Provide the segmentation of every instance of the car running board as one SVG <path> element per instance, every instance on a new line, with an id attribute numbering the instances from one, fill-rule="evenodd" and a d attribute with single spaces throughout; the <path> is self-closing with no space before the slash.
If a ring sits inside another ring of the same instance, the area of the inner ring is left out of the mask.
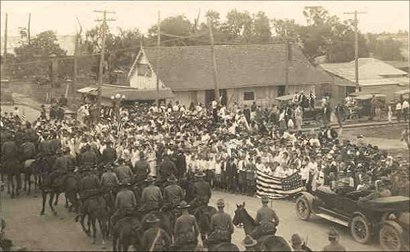
<path id="1" fill-rule="evenodd" d="M 315 214 L 315 215 L 328 220 L 333 222 L 348 227 L 349 223 L 347 221 L 341 220 L 339 219 L 324 213 L 317 213 L 319 214 Z"/>

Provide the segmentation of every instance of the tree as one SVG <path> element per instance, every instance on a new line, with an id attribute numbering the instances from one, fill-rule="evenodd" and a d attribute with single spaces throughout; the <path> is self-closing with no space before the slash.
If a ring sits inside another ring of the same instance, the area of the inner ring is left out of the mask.
<path id="1" fill-rule="evenodd" d="M 245 44 L 250 42 L 253 34 L 253 21 L 251 16 L 248 11 L 240 12 L 235 9 L 227 13 L 227 20 L 221 25 L 221 29 L 226 35 L 226 42 L 231 43 L 236 43 Z"/>
<path id="2" fill-rule="evenodd" d="M 57 57 L 61 57 L 66 55 L 66 51 L 63 50 L 58 43 L 56 35 L 53 31 L 45 31 L 32 38 L 30 44 L 23 44 L 20 46 L 15 48 L 16 59 L 16 64 L 18 64 L 16 71 L 16 75 L 19 77 L 33 75 L 44 75 L 49 73 L 49 69 L 51 62 L 50 57 L 53 56 Z M 25 64 L 28 62 L 34 62 L 30 64 Z"/>
<path id="3" fill-rule="evenodd" d="M 271 41 L 272 34 L 271 31 L 270 21 L 264 12 L 260 11 L 253 18 L 253 36 L 252 41 L 256 43 L 267 43 Z"/>
<path id="4" fill-rule="evenodd" d="M 193 39 L 189 38 L 192 34 L 193 28 L 193 24 L 183 15 L 178 15 L 180 16 L 170 17 L 165 19 L 161 21 L 160 25 L 161 35 L 160 40 L 161 38 L 161 46 L 181 46 L 192 45 L 194 44 Z M 157 36 L 157 25 L 153 25 L 148 31 L 148 45 L 152 46 L 156 44 Z"/>
<path id="5" fill-rule="evenodd" d="M 281 38 L 288 38 L 294 40 L 298 39 L 300 32 L 301 26 L 297 24 L 296 24 L 294 19 L 274 19 L 272 20 L 274 29 L 277 36 Z"/>
<path id="6" fill-rule="evenodd" d="M 401 42 L 390 37 L 391 38 L 376 40 L 374 51 L 374 55 L 378 58 L 382 60 L 388 60 L 392 61 L 397 60 L 403 60 L 403 57 L 401 53 L 401 49 L 402 44 Z"/>

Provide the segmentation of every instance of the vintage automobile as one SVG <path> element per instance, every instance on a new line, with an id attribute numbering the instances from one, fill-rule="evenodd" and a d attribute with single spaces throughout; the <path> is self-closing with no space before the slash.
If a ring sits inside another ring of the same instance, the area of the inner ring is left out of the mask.
<path id="1" fill-rule="evenodd" d="M 362 198 L 373 192 L 369 190 L 363 191 L 332 190 L 327 186 L 321 186 L 312 194 L 306 192 L 302 192 L 300 197 L 296 200 L 296 212 L 298 217 L 303 220 L 307 221 L 312 214 L 350 228 L 351 235 L 357 242 L 366 243 L 370 241 L 372 237 L 378 237 L 381 245 L 384 250 L 395 251 L 409 251 L 409 232 L 410 218 L 409 209 L 410 197 L 394 196 L 374 199 L 372 200 L 363 200 Z"/>

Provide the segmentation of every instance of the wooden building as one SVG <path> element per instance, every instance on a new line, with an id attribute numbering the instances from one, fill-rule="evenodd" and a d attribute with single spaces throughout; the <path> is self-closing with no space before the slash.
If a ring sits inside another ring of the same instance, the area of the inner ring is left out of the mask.
<path id="1" fill-rule="evenodd" d="M 312 91 L 320 97 L 330 90 L 334 80 L 326 72 L 319 68 L 314 67 L 303 54 L 300 48 L 294 45 L 278 44 L 268 44 L 266 45 L 221 45 L 215 46 L 217 73 L 217 80 L 222 101 L 229 106 L 235 103 L 243 104 L 255 102 L 260 105 L 269 106 L 273 103 L 275 97 L 302 91 L 306 93 Z M 158 54 L 157 48 L 145 48 L 141 49 L 130 70 L 128 76 L 130 87 L 140 90 L 155 90 L 157 74 L 159 77 L 160 89 L 171 89 L 176 96 L 172 99 L 187 106 L 192 102 L 196 103 L 209 104 L 214 98 L 213 64 L 212 63 L 211 50 L 209 46 L 188 46 L 184 47 L 161 47 Z M 159 66 L 156 65 L 158 57 Z"/>

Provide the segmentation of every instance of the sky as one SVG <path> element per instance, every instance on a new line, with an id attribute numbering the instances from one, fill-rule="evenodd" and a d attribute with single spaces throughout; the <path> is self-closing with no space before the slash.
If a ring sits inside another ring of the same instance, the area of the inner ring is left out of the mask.
<path id="1" fill-rule="evenodd" d="M 302 13 L 304 6 L 322 6 L 332 14 L 336 15 L 343 20 L 354 17 L 343 13 L 356 10 L 367 12 L 359 16 L 359 29 L 363 32 L 396 32 L 400 30 L 409 30 L 409 1 L 139 1 L 135 2 L 127 1 L 7 1 L 1 0 L 1 38 L 4 34 L 4 27 L 5 13 L 8 12 L 8 36 L 18 35 L 18 28 L 27 26 L 28 14 L 31 13 L 31 25 L 32 35 L 47 30 L 53 30 L 59 35 L 67 35 L 76 33 L 77 26 L 76 17 L 80 20 L 84 30 L 92 28 L 96 25 L 95 19 L 101 18 L 102 14 L 93 11 L 103 9 L 116 12 L 107 16 L 117 21 L 109 22 L 110 30 L 116 34 L 119 26 L 123 29 L 132 29 L 137 28 L 144 33 L 157 22 L 159 10 L 161 19 L 168 17 L 182 14 L 192 21 L 200 14 L 200 21 L 204 21 L 204 14 L 211 9 L 218 11 L 223 19 L 227 12 L 235 8 L 239 11 L 248 11 L 253 14 L 263 10 L 270 19 L 295 19 L 296 23 L 305 24 L 305 19 Z"/>

